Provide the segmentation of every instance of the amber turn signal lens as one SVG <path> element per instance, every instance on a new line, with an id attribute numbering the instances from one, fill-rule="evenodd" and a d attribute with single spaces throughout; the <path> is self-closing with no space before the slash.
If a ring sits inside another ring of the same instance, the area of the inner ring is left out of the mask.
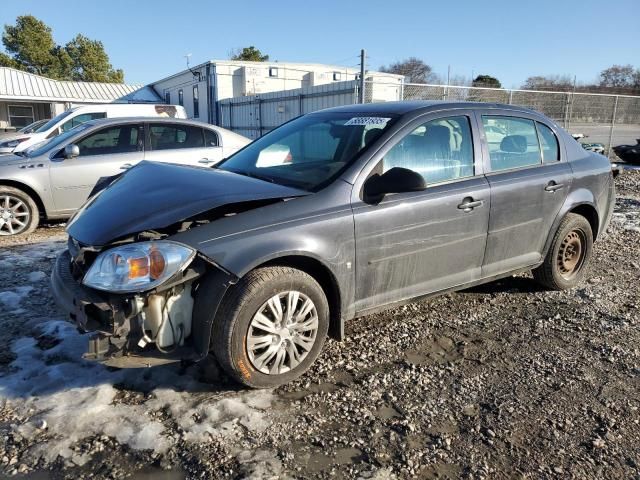
<path id="1" fill-rule="evenodd" d="M 164 257 L 161 252 L 155 249 L 152 249 L 149 254 L 150 264 L 150 277 L 155 280 L 161 277 L 165 270 L 165 261 Z"/>
<path id="2" fill-rule="evenodd" d="M 132 258 L 128 260 L 129 264 L 129 278 L 132 279 L 143 277 L 146 277 L 149 273 L 150 270 L 148 258 L 146 257 L 142 257 L 138 258 Z"/>

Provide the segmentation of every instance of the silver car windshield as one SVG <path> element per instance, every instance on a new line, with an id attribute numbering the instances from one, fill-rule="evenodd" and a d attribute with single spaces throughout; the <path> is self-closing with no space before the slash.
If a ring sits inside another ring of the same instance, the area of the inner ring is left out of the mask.
<path id="1" fill-rule="evenodd" d="M 394 121 L 395 116 L 387 114 L 365 116 L 361 114 L 345 113 L 318 113 L 298 118 L 276 129 L 255 141 L 219 165 L 220 169 L 308 191 L 317 191 L 330 183 L 348 167 L 361 153 L 387 130 Z"/>
<path id="2" fill-rule="evenodd" d="M 62 145 L 71 137 L 93 125 L 84 123 L 86 124 L 81 124 L 47 141 L 43 144 L 37 144 L 35 149 L 29 149 L 25 152 L 27 157 L 34 157 L 42 155 L 55 148 Z"/>
<path id="3" fill-rule="evenodd" d="M 54 126 L 61 120 L 65 118 L 75 111 L 71 109 L 70 109 L 56 116 L 47 122 L 36 130 L 37 133 L 42 133 L 47 131 Z"/>

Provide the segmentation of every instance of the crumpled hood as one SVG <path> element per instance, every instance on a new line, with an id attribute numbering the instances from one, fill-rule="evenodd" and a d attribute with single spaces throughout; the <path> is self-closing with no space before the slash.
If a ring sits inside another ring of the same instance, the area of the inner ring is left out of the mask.
<path id="1" fill-rule="evenodd" d="M 103 246 L 124 236 L 147 230 L 163 228 L 207 211 L 229 204 L 249 201 L 275 199 L 307 195 L 308 192 L 216 169 L 186 166 L 156 162 L 142 162 L 121 176 L 107 188 L 87 201 L 69 223 L 67 231 L 73 238 L 86 245 Z"/>

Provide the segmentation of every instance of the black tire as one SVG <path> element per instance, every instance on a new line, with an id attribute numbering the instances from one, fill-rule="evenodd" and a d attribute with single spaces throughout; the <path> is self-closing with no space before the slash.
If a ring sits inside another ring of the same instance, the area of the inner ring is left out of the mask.
<path id="1" fill-rule="evenodd" d="M 0 220 L 0 236 L 5 236 L 22 235 L 31 233 L 38 227 L 40 219 L 40 215 L 38 207 L 34 200 L 26 193 L 19 189 L 12 187 L 0 185 Z M 24 222 L 24 226 L 18 224 Z M 22 202 L 21 206 L 17 201 Z"/>
<path id="2" fill-rule="evenodd" d="M 554 290 L 564 290 L 572 288 L 579 284 L 585 277 L 592 254 L 593 244 L 593 235 L 590 223 L 583 216 L 570 213 L 561 222 L 542 265 L 533 270 L 534 279 L 542 285 Z"/>
<path id="3" fill-rule="evenodd" d="M 272 388 L 291 381 L 304 373 L 316 359 L 320 352 L 326 338 L 329 322 L 329 309 L 327 299 L 321 286 L 309 275 L 302 271 L 288 267 L 275 266 L 260 268 L 250 272 L 228 291 L 217 312 L 212 329 L 211 350 L 224 370 L 237 382 L 253 388 Z M 247 349 L 247 337 L 251 323 L 255 316 L 272 296 L 293 290 L 303 294 L 313 302 L 317 314 L 318 324 L 313 345 L 300 363 L 295 367 L 284 373 L 273 374 L 263 373 L 253 364 Z"/>

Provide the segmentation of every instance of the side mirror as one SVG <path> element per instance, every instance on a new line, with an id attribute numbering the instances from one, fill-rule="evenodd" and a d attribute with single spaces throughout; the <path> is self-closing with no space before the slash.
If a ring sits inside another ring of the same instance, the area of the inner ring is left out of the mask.
<path id="1" fill-rule="evenodd" d="M 65 146 L 63 155 L 65 159 L 69 159 L 77 157 L 80 155 L 79 147 L 75 144 L 69 144 Z"/>
<path id="2" fill-rule="evenodd" d="M 365 201 L 375 203 L 379 202 L 386 194 L 412 192 L 425 190 L 427 186 L 423 176 L 411 170 L 400 167 L 394 167 L 381 175 L 374 175 L 365 182 L 364 189 L 364 193 Z"/>

